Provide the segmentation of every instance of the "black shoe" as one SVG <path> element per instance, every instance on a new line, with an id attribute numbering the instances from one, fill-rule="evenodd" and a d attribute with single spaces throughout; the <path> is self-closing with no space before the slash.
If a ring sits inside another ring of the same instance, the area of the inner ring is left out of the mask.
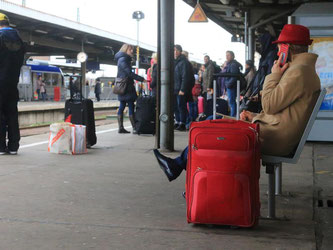
<path id="1" fill-rule="evenodd" d="M 174 130 L 181 131 L 186 131 L 186 127 L 185 124 L 181 124 Z"/>
<path id="2" fill-rule="evenodd" d="M 159 164 L 161 169 L 163 170 L 167 177 L 170 182 L 178 177 L 181 173 L 183 169 L 172 159 L 163 155 L 156 149 L 153 150 L 154 154 Z"/>
<path id="3" fill-rule="evenodd" d="M 174 124 L 174 130 L 176 130 L 179 126 L 181 124 L 175 123 Z"/>
<path id="4" fill-rule="evenodd" d="M 184 192 L 186 191 L 182 192 L 182 195 L 185 200 L 186 198 L 186 192 Z"/>
<path id="5" fill-rule="evenodd" d="M 120 127 L 118 131 L 118 133 L 130 133 L 130 132 L 126 130 L 122 127 Z"/>

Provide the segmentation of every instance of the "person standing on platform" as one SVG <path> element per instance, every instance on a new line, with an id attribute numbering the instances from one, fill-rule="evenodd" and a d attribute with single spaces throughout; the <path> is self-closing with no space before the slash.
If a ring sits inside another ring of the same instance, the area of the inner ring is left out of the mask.
<path id="1" fill-rule="evenodd" d="M 101 83 L 99 78 L 96 79 L 95 90 L 94 88 L 95 94 L 97 101 L 98 102 L 100 101 L 101 87 Z"/>
<path id="2" fill-rule="evenodd" d="M 19 148 L 20 134 L 19 130 L 17 105 L 19 97 L 17 87 L 19 80 L 21 66 L 23 65 L 24 57 L 24 45 L 17 31 L 9 26 L 9 18 L 4 14 L 0 12 L 0 117 L 5 119 L 6 123 L 0 122 L 0 154 L 4 154 L 7 152 L 12 155 L 16 155 Z M 8 144 L 6 144 L 6 132 L 8 132 Z M 3 128 L 5 126 L 8 128 Z"/>
<path id="3" fill-rule="evenodd" d="M 230 109 L 230 116 L 235 117 L 236 117 L 236 102 L 237 82 L 237 78 L 235 77 L 225 77 L 225 81 L 224 82 L 226 86 L 227 90 L 228 101 Z M 226 73 L 230 73 L 239 74 L 241 69 L 242 69 L 242 65 L 238 62 L 235 60 L 235 56 L 233 51 L 227 51 L 226 54 L 227 66 L 226 64 L 225 71 Z"/>
<path id="4" fill-rule="evenodd" d="M 43 101 L 47 100 L 46 99 L 46 85 L 44 81 L 41 81 L 40 88 L 40 93 Z"/>
<path id="5" fill-rule="evenodd" d="M 187 108 L 186 105 L 188 101 L 192 100 L 192 96 L 191 92 L 194 82 L 193 67 L 191 70 L 192 65 L 188 61 L 185 55 L 182 54 L 182 47 L 179 45 L 175 45 L 174 48 L 175 67 L 174 74 L 174 102 L 175 124 L 175 129 L 179 131 L 186 131 Z"/>
<path id="6" fill-rule="evenodd" d="M 36 89 L 36 91 L 38 96 L 38 100 L 40 99 L 41 91 L 41 86 L 43 82 L 42 77 L 40 74 L 37 79 L 36 86 L 37 84 Z"/>
<path id="7" fill-rule="evenodd" d="M 129 118 L 133 128 L 133 134 L 137 133 L 135 129 L 134 108 L 134 103 L 137 98 L 136 90 L 134 84 L 134 80 L 145 82 L 147 81 L 144 78 L 132 72 L 131 62 L 133 55 L 133 46 L 128 44 L 123 44 L 120 50 L 116 53 L 115 58 L 118 68 L 117 78 L 123 78 L 123 79 L 127 78 L 127 89 L 123 95 L 118 95 L 118 99 L 120 103 L 118 111 L 118 127 L 119 125 L 118 133 L 131 133 L 125 129 L 123 125 L 123 112 L 127 103 L 129 111 Z"/>
<path id="8" fill-rule="evenodd" d="M 208 96 L 213 94 L 213 75 L 215 71 L 214 65 L 209 56 L 207 54 L 204 58 L 204 62 L 205 70 L 203 71 L 202 80 L 203 80 L 202 95 L 204 99 L 204 113 L 206 110 L 206 106 L 208 98 L 209 100 Z"/>
<path id="9" fill-rule="evenodd" d="M 153 53 L 152 58 L 152 65 L 150 69 L 151 80 L 150 87 L 152 92 L 151 93 L 153 97 L 156 97 L 156 93 L 157 79 L 157 65 L 158 61 L 157 57 L 157 53 Z"/>

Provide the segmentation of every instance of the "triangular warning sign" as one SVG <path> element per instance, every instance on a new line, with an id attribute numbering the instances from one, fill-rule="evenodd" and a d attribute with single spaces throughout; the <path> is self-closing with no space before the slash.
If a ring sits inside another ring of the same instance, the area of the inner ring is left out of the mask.
<path id="1" fill-rule="evenodd" d="M 199 3 L 197 3 L 193 12 L 188 21 L 189 22 L 208 22 L 207 16 L 206 15 L 201 7 Z"/>

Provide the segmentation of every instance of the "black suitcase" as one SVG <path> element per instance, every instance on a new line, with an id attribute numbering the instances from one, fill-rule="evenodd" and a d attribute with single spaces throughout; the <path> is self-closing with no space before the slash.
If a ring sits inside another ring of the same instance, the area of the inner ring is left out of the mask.
<path id="1" fill-rule="evenodd" d="M 228 115 L 229 114 L 228 109 L 228 102 L 226 100 L 219 98 L 217 98 L 216 101 L 216 112 L 220 114 Z M 205 113 L 207 117 L 213 115 L 213 99 L 211 99 L 207 101 Z"/>
<path id="2" fill-rule="evenodd" d="M 138 134 L 155 134 L 155 120 L 156 104 L 156 100 L 154 97 L 150 96 L 139 96 L 136 102 L 135 121 L 136 130 Z"/>
<path id="3" fill-rule="evenodd" d="M 71 95 L 71 99 L 65 101 L 65 119 L 70 115 L 72 115 L 71 119 L 71 123 L 81 125 L 85 125 L 86 127 L 86 131 L 87 147 L 89 147 L 95 145 L 97 141 L 95 126 L 95 120 L 93 102 L 92 100 L 82 98 L 82 87 L 80 84 L 80 92 L 79 97 L 75 98 Z"/>

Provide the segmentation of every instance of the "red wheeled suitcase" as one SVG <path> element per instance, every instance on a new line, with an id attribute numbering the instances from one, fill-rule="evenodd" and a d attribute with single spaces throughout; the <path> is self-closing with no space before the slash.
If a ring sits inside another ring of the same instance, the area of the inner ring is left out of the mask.
<path id="1" fill-rule="evenodd" d="M 192 123 L 189 136 L 189 148 L 186 178 L 186 189 L 187 219 L 189 223 L 208 224 L 219 224 L 246 227 L 251 227 L 257 224 L 260 213 L 259 188 L 260 166 L 260 147 L 258 137 L 259 129 L 258 125 L 246 122 L 227 119 L 221 119 Z"/>

